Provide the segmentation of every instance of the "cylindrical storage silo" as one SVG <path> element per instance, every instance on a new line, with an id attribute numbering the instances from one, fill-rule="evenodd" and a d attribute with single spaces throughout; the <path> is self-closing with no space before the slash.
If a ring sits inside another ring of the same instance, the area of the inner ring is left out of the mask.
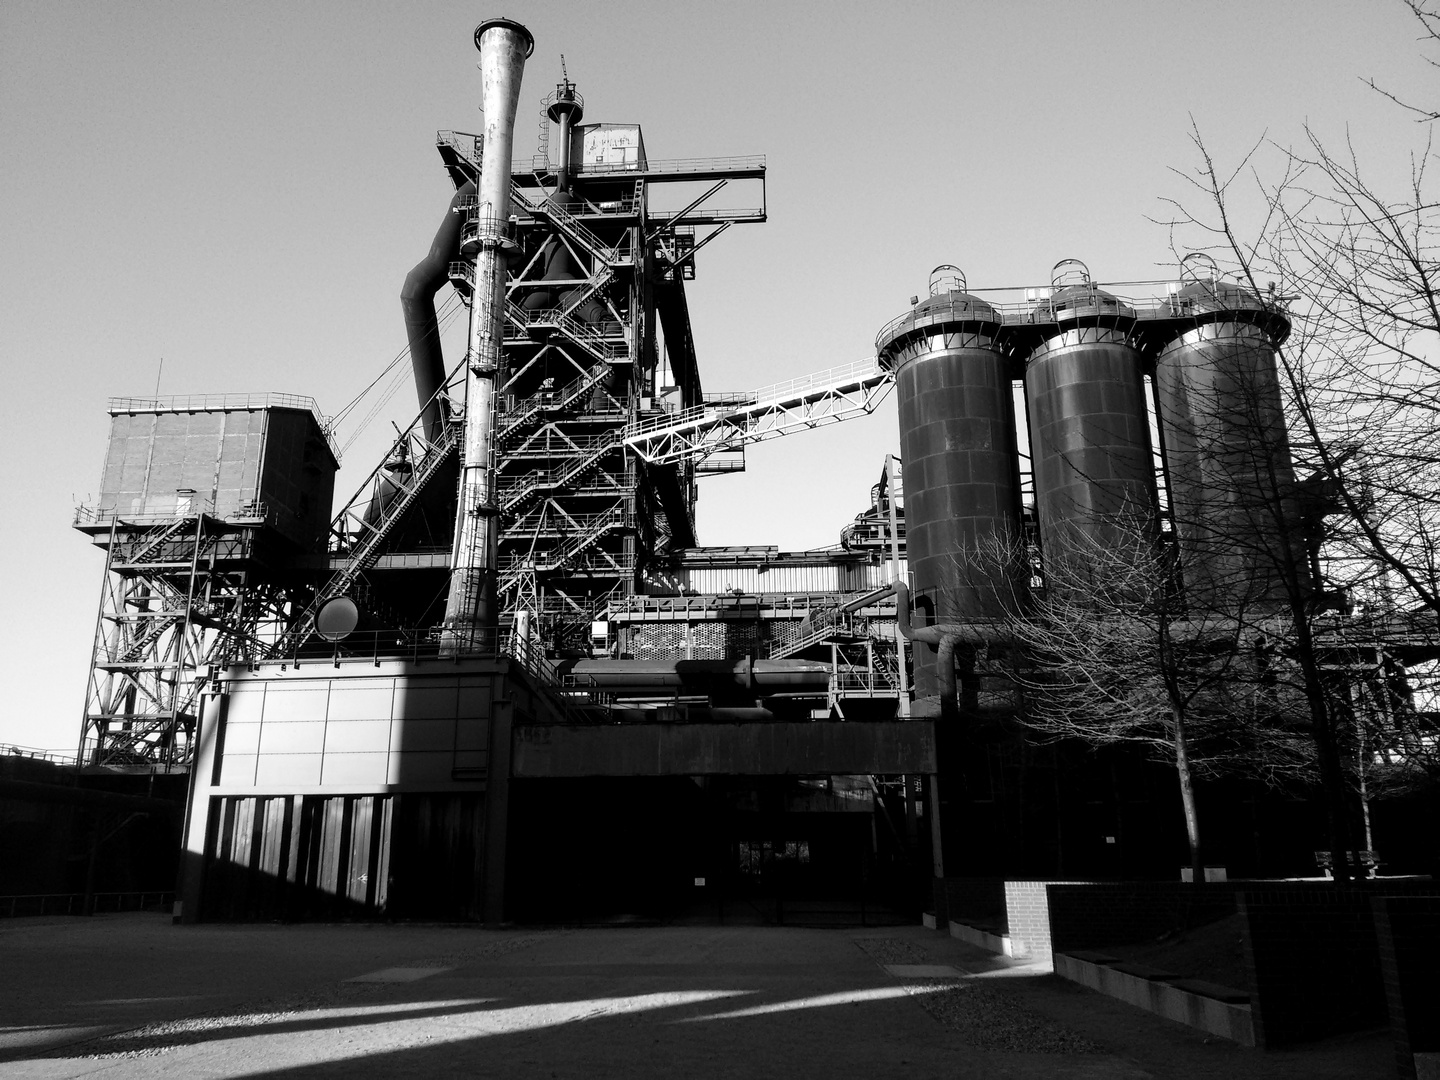
<path id="1" fill-rule="evenodd" d="M 1100 551 L 1133 549 L 1137 535 L 1148 535 L 1155 527 L 1156 490 L 1140 354 L 1130 341 L 1136 315 L 1131 307 L 1093 285 L 1083 265 L 1069 260 L 1057 265 L 1052 295 L 1036 307 L 1033 318 L 1047 336 L 1028 357 L 1024 376 L 1035 491 L 1043 558 L 1054 565 L 1061 558 L 1089 561 Z"/>
<path id="2" fill-rule="evenodd" d="M 1019 535 L 1020 489 L 1009 361 L 996 345 L 1002 319 L 991 305 L 965 292 L 963 275 L 946 266 L 931 275 L 931 295 L 881 331 L 876 344 L 881 363 L 896 373 L 905 493 L 906 548 L 919 625 L 979 621 L 998 614 L 998 605 L 1012 592 L 1016 562 L 1006 557 Z M 916 702 L 938 701 L 935 645 L 914 643 Z"/>
<path id="3" fill-rule="evenodd" d="M 1158 355 L 1154 377 L 1174 521 L 1187 602 L 1194 611 L 1261 612 L 1285 605 L 1290 587 L 1308 590 L 1308 560 L 1295 532 L 1294 479 L 1274 351 L 1290 330 L 1285 316 L 1250 292 L 1208 273 L 1194 274 L 1187 259 L 1173 303 L 1176 334 Z"/>

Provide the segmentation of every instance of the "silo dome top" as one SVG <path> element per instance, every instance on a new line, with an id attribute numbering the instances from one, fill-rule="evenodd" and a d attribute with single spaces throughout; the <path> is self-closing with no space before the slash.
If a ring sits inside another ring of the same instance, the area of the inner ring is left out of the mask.
<path id="1" fill-rule="evenodd" d="M 1259 325 L 1279 343 L 1290 334 L 1290 323 L 1282 304 L 1274 298 L 1274 284 L 1270 289 L 1270 298 L 1263 297 L 1236 281 L 1225 281 L 1215 261 L 1203 252 L 1190 252 L 1179 264 L 1179 282 L 1171 286 L 1172 312 L 1179 317 L 1204 323 L 1233 320 Z"/>
<path id="2" fill-rule="evenodd" d="M 912 310 L 911 315 L 916 320 L 943 314 L 968 321 L 973 320 L 999 321 L 999 317 L 993 307 L 988 302 L 965 292 L 956 290 L 932 295 L 919 302 Z"/>
<path id="3" fill-rule="evenodd" d="M 892 366 L 886 353 L 904 340 L 919 334 L 943 332 L 947 329 L 997 329 L 1001 322 L 1001 316 L 991 304 L 967 292 L 964 274 L 955 266 L 941 265 L 930 274 L 930 295 L 922 300 L 913 300 L 914 305 L 911 310 L 886 324 L 877 336 L 876 347 L 883 365 Z"/>
<path id="4" fill-rule="evenodd" d="M 1087 266 L 1078 259 L 1064 259 L 1056 264 L 1051 273 L 1052 292 L 1037 308 L 1037 313 L 1042 307 L 1057 322 L 1066 322 L 1084 318 L 1135 319 L 1134 309 L 1119 298 L 1099 288 L 1094 284 Z"/>
<path id="5" fill-rule="evenodd" d="M 1184 309 L 1197 314 L 1224 311 L 1263 310 L 1267 305 L 1250 290 L 1236 283 L 1217 279 L 1210 281 L 1193 281 L 1183 283 L 1176 294 Z"/>
<path id="6" fill-rule="evenodd" d="M 1179 305 L 1186 313 L 1203 314 L 1216 312 L 1265 310 L 1268 305 L 1251 291 L 1234 282 L 1224 280 L 1214 259 L 1204 252 L 1190 252 L 1180 261 L 1178 289 L 1172 286 Z"/>

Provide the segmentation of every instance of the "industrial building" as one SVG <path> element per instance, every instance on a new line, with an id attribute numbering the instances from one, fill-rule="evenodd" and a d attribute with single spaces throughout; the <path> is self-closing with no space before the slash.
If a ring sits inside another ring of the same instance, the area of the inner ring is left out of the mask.
<path id="1" fill-rule="evenodd" d="M 766 220 L 764 157 L 670 160 L 651 156 L 638 123 L 594 122 L 569 78 L 543 99 L 541 153 L 518 161 L 513 140 L 530 33 L 502 18 L 479 26 L 485 132 L 440 132 L 436 147 L 456 190 L 427 254 L 406 277 L 401 302 L 417 389 L 418 413 L 355 491 L 332 508 L 339 453 L 314 401 L 285 395 L 114 400 L 101 495 L 75 521 L 107 554 L 80 754 L 85 769 L 188 776 L 178 913 L 183 919 L 357 917 L 567 920 L 612 917 L 884 918 L 915 914 L 935 879 L 958 873 L 1107 873 L 1100 825 L 1061 837 L 1063 760 L 1004 738 L 957 737 L 951 710 L 964 710 L 972 733 L 1003 729 L 1013 695 L 957 652 L 953 626 L 982 627 L 994 616 L 994 582 L 1023 591 L 1039 556 L 1081 533 L 1101 540 L 1118 514 L 1138 514 L 1180 552 L 1186 587 L 1199 597 L 1245 585 L 1245 603 L 1275 602 L 1264 568 L 1218 542 L 1236 508 L 1206 476 L 1217 441 L 1248 461 L 1261 452 L 1292 488 L 1273 360 L 1289 326 L 1278 303 L 1223 282 L 1199 261 L 1143 300 L 1112 295 L 1073 259 L 1014 303 L 984 300 L 949 266 L 876 338 L 874 359 L 743 393 L 706 392 L 686 299 L 701 250 L 732 226 Z M 899 401 L 898 455 L 879 463 L 871 501 L 820 551 L 702 547 L 694 525 L 697 484 L 744 467 L 746 445 L 868 414 L 894 389 Z M 1258 407 L 1215 409 L 1202 381 L 1218 354 L 1262 391 Z M 451 289 L 469 311 L 466 354 L 442 355 L 436 299 Z M 979 584 L 961 559 L 992 540 L 1030 554 Z M 1151 851 L 1129 873 L 1172 866 L 1165 816 L 1136 811 Z M 1144 763 L 1129 763 L 1123 783 L 1132 802 L 1164 801 Z"/>

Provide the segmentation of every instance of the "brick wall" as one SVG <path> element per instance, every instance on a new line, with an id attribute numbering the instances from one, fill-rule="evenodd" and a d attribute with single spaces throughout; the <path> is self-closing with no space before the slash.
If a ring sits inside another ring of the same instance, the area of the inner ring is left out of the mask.
<path id="1" fill-rule="evenodd" d="M 689 647 L 693 659 L 738 659 L 748 655 L 758 656 L 769 647 L 769 640 L 794 635 L 793 624 L 788 621 L 758 622 L 713 621 L 691 623 Z M 686 629 L 682 623 L 636 625 L 629 632 L 628 653 L 636 659 L 684 657 L 687 648 Z"/>
<path id="2" fill-rule="evenodd" d="M 941 884 L 944 891 L 944 904 L 948 919 L 981 928 L 997 934 L 1007 933 L 1005 882 L 1000 878 L 945 878 Z"/>
<path id="3" fill-rule="evenodd" d="M 1055 950 L 1085 949 L 1151 941 L 1170 930 L 1198 927 L 1232 915 L 1236 910 L 1236 894 L 1244 885 L 1239 882 L 1208 882 L 1197 886 L 1180 882 L 1143 881 L 1082 884 L 1051 884 L 1048 889 L 1050 932 Z"/>
<path id="4" fill-rule="evenodd" d="M 1020 881 L 997 878 L 947 878 L 936 883 L 937 915 L 942 911 L 948 920 L 978 928 L 997 935 L 1009 935 L 1014 955 L 1049 963 L 1052 958 L 1050 912 L 1047 888 L 1059 883 L 1043 881 Z M 1081 883 L 1063 883 L 1075 887 Z"/>
<path id="5" fill-rule="evenodd" d="M 1249 883 L 1237 896 L 1244 918 L 1243 938 L 1252 999 L 1257 1046 L 1275 1047 L 1385 1024 L 1388 1014 L 1375 919 L 1370 905 L 1377 888 L 1343 888 L 1327 884 L 1314 885 Z M 1423 896 L 1440 896 L 1440 887 L 1430 882 L 1386 883 L 1384 892 Z"/>
<path id="6" fill-rule="evenodd" d="M 1054 884 L 1041 881 L 1006 881 L 1004 885 L 1008 925 L 1013 956 L 1031 958 L 1047 965 L 1053 961 L 1051 919 L 1048 891 Z"/>
<path id="7" fill-rule="evenodd" d="M 1371 897 L 1382 975 L 1396 1055 L 1398 1076 L 1406 1080 L 1416 1077 L 1414 1054 L 1440 1052 L 1440 897 L 1433 896 Z"/>

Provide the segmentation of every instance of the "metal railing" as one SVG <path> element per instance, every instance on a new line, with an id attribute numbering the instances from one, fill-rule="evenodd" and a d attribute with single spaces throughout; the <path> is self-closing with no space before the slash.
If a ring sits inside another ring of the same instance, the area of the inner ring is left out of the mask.
<path id="1" fill-rule="evenodd" d="M 249 394 L 210 394 L 161 397 L 113 397 L 108 400 L 107 410 L 110 415 L 130 413 L 227 411 L 249 411 L 273 408 L 290 408 L 309 412 L 323 432 L 332 451 L 339 461 L 340 453 L 332 432 L 332 419 L 322 414 L 315 399 L 306 396 L 275 392 Z"/>
<path id="2" fill-rule="evenodd" d="M 575 442 L 588 444 L 571 451 L 577 455 L 560 468 L 548 470 L 536 470 L 514 477 L 501 477 L 496 485 L 501 510 L 508 513 L 540 488 L 552 488 L 564 485 L 597 465 L 604 456 L 621 445 L 620 431 L 611 434 Z"/>
<path id="3" fill-rule="evenodd" d="M 732 170 L 739 171 L 762 170 L 766 168 L 766 155 L 743 155 L 702 158 L 689 158 L 650 160 L 643 163 L 583 164 L 574 166 L 576 173 L 597 174 L 621 172 L 678 173 L 720 171 Z"/>
<path id="4" fill-rule="evenodd" d="M 519 186 L 512 184 L 512 203 L 532 216 L 546 218 L 555 226 L 585 247 L 603 263 L 612 264 L 623 261 L 622 248 L 628 240 L 628 229 L 623 239 L 613 245 L 606 243 L 570 212 L 546 200 L 532 202 Z"/>
<path id="5" fill-rule="evenodd" d="M 664 159 L 641 162 L 602 164 L 575 162 L 571 168 L 577 173 L 603 174 L 644 171 L 650 173 L 678 173 L 727 170 L 746 171 L 762 170 L 766 168 L 766 155 L 745 155 L 701 158 Z M 437 145 L 448 146 L 478 170 L 483 156 L 483 135 L 451 130 L 439 130 L 437 134 Z M 535 171 L 533 158 L 529 160 L 514 160 L 511 166 L 512 174 L 529 173 Z"/>
<path id="6" fill-rule="evenodd" d="M 141 911 L 148 907 L 170 908 L 174 901 L 174 891 L 152 891 L 148 892 L 120 892 L 25 894 L 0 896 L 0 916 L 12 917 L 53 914 L 73 915 L 115 913 L 126 911 Z"/>
<path id="7" fill-rule="evenodd" d="M 881 368 L 874 356 L 866 359 L 777 383 L 746 393 L 715 395 L 724 404 L 705 404 L 678 412 L 660 415 L 630 425 L 624 432 L 625 441 L 663 429 L 682 426 L 725 414 L 726 411 L 741 412 L 803 399 L 812 392 L 822 394 L 842 390 L 851 384 L 858 384 L 873 379 L 888 379 L 891 375 Z"/>
<path id="8" fill-rule="evenodd" d="M 1085 313 L 1145 321 L 1182 318 L 1194 314 L 1197 306 L 1195 297 L 1172 295 L 1137 298 L 1118 295 L 1099 295 L 1097 291 L 1106 287 L 1099 282 L 1088 291 L 1072 292 L 1056 297 L 1052 288 L 1002 291 L 1035 293 L 1034 297 L 1015 302 L 963 301 L 921 311 L 912 309 L 886 323 L 876 336 L 877 349 L 905 330 L 953 321 L 990 321 L 1006 327 L 1053 323 L 1071 320 Z M 1237 310 L 1282 312 L 1281 305 L 1253 300 L 1234 302 Z M 1206 310 L 1212 310 L 1210 301 L 1206 301 Z"/>
<path id="9" fill-rule="evenodd" d="M 73 753 L 47 750 L 20 746 L 15 744 L 8 744 L 0 743 L 0 757 L 22 757 L 34 760 L 40 760 L 66 766 L 76 766 L 78 757 Z"/>
<path id="10" fill-rule="evenodd" d="M 626 357 L 629 352 L 628 342 L 611 340 L 617 336 L 623 336 L 624 324 L 612 320 L 595 324 L 587 324 L 568 314 L 568 309 L 555 308 L 527 310 L 512 302 L 507 302 L 507 316 L 518 325 L 526 327 L 538 326 L 555 327 L 594 355 L 596 359 L 607 360 Z"/>
<path id="11" fill-rule="evenodd" d="M 522 406 L 502 415 L 502 422 L 497 433 L 497 440 L 507 439 L 523 426 L 543 412 L 548 410 L 565 408 L 610 376 L 611 370 L 607 364 L 596 364 L 592 369 L 558 390 L 541 392 L 524 399 Z"/>
<path id="12" fill-rule="evenodd" d="M 198 513 L 217 518 L 215 499 L 211 498 L 199 499 L 191 498 L 183 509 L 179 495 L 154 496 L 143 501 L 140 509 L 128 511 L 115 507 L 80 505 L 75 508 L 72 523 L 76 528 L 99 525 L 109 525 L 118 520 L 123 524 L 150 526 L 193 519 Z M 235 513 L 226 515 L 221 519 L 228 522 L 265 524 L 272 521 L 272 510 L 266 502 L 252 501 L 239 507 Z M 131 500 L 133 504 L 142 500 Z"/>

